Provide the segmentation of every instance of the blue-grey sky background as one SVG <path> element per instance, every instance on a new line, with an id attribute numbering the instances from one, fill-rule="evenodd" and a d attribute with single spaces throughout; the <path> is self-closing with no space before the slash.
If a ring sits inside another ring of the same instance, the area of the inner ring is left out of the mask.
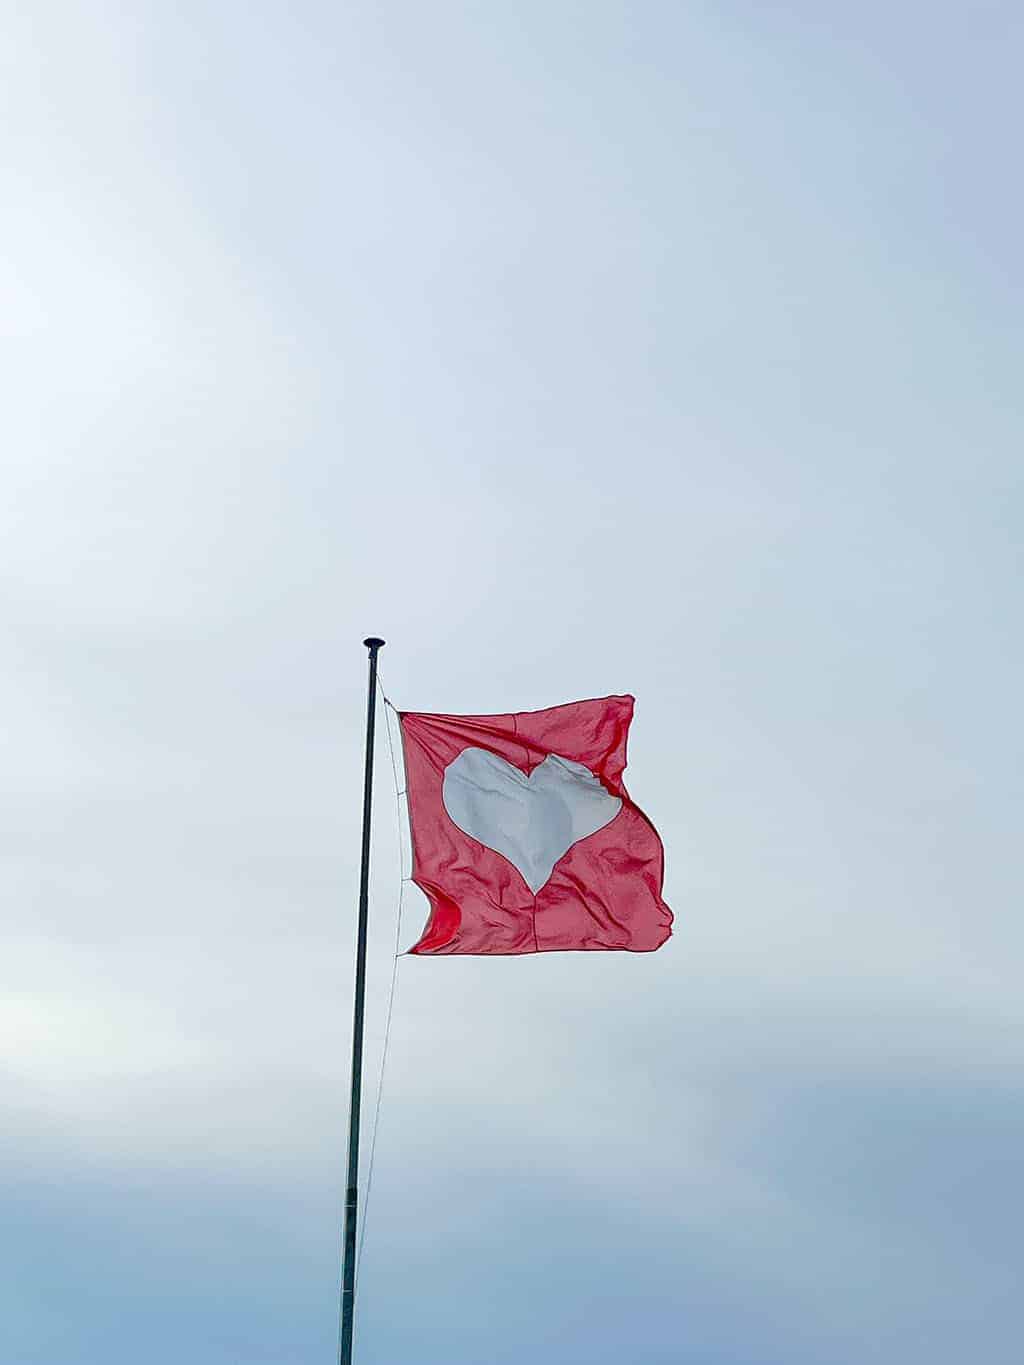
<path id="1" fill-rule="evenodd" d="M 659 954 L 401 962 L 360 1290 L 359 1365 L 620 1365 L 1018 1365 L 1023 1201 L 1020 646 L 1023 11 L 1011 3 L 543 3 L 39 4 L 4 7 L 3 140 L 2 822 L 0 1357 L 7 1365 L 324 1365 L 334 1357 L 367 632 L 383 634 L 387 692 L 406 709 L 503 712 L 627 689 L 639 698 L 627 781 L 663 833 L 677 934 Z M 369 1064 L 378 1067 L 400 875 L 395 804 L 383 733 L 375 841 Z M 424 902 L 406 894 L 402 946 L 419 932 Z"/>

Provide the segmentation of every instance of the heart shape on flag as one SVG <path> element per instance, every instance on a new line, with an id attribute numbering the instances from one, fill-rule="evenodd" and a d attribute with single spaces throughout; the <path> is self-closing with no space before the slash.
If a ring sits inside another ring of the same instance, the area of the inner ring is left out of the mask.
<path id="1" fill-rule="evenodd" d="M 594 773 L 579 763 L 550 753 L 529 775 L 490 751 L 468 746 L 445 768 L 442 791 L 443 804 L 455 825 L 467 835 L 506 858 L 515 866 L 534 895 L 547 883 L 556 864 L 574 844 L 598 831 L 614 819 L 622 807 L 622 800 L 608 793 Z"/>

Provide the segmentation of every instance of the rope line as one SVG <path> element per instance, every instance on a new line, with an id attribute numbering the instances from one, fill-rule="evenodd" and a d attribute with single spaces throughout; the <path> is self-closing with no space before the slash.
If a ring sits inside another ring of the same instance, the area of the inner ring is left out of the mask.
<path id="1" fill-rule="evenodd" d="M 395 947 L 388 998 L 385 1029 L 368 1156 L 366 1190 L 363 1203 L 363 1214 L 355 1270 L 357 1285 L 365 1244 L 379 1124 L 383 1095 L 385 1070 L 388 1058 L 396 989 L 405 884 L 410 878 L 400 875 L 396 917 Z M 395 749 L 392 737 L 390 720 L 386 709 L 384 719 L 396 796 L 400 874 L 404 867 L 404 847 L 402 828 L 401 796 Z M 386 696 L 378 676 L 378 686 L 386 707 L 395 710 Z"/>

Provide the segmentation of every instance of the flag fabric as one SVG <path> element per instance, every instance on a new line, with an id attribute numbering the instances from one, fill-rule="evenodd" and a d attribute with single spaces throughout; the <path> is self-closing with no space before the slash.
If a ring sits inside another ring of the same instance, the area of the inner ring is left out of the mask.
<path id="1" fill-rule="evenodd" d="M 670 936 L 672 915 L 662 898 L 663 848 L 654 826 L 631 800 L 622 782 L 634 699 L 627 695 L 577 702 L 533 712 L 481 717 L 400 712 L 413 857 L 412 877 L 431 903 L 426 931 L 410 952 L 418 955 L 517 954 L 564 950 L 654 951 Z"/>

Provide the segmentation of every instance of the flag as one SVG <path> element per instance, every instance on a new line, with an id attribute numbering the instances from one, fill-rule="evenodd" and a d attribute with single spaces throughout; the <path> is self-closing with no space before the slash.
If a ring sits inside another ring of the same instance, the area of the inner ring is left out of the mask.
<path id="1" fill-rule="evenodd" d="M 430 919 L 412 954 L 517 954 L 564 950 L 655 950 L 668 938 L 673 916 L 662 898 L 663 848 L 654 826 L 631 800 L 622 782 L 634 698 L 627 695 L 577 702 L 533 712 L 481 717 L 400 712 L 413 857 L 412 878 L 430 900 Z"/>

